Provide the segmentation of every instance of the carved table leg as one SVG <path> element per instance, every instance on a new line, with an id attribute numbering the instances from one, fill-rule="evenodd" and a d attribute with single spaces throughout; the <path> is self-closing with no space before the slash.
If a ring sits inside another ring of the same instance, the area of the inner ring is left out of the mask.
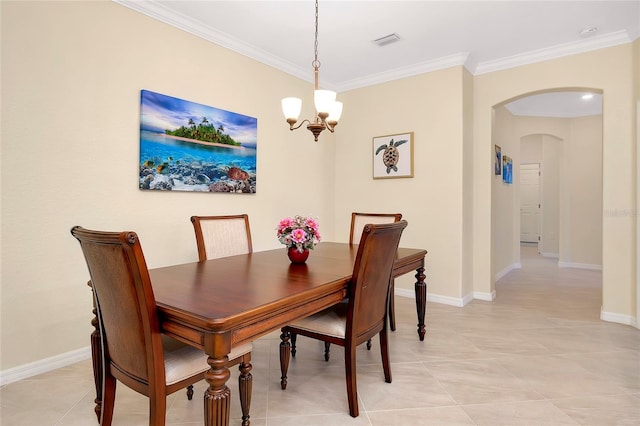
<path id="1" fill-rule="evenodd" d="M 229 369 L 227 368 L 228 356 L 221 358 L 208 357 L 208 363 L 211 368 L 204 375 L 209 386 L 204 395 L 205 425 L 210 426 L 229 426 L 230 404 L 230 389 L 225 385 L 231 375 Z"/>
<path id="2" fill-rule="evenodd" d="M 90 338 L 91 346 L 93 370 L 96 393 L 95 404 L 94 410 L 97 416 L 98 421 L 100 423 L 102 403 L 102 388 L 103 366 L 101 339 L 95 295 L 93 294 L 93 311 L 94 318 L 92 318 L 91 323 L 94 328 Z M 88 285 L 93 291 L 92 282 L 88 281 Z"/>
<path id="3" fill-rule="evenodd" d="M 249 359 L 250 354 L 245 356 L 239 366 L 240 374 L 238 379 L 240 392 L 240 399 L 242 414 L 242 426 L 250 426 L 250 414 L 249 416 L 251 402 L 252 388 L 252 374 L 249 372 L 253 369 Z"/>
<path id="4" fill-rule="evenodd" d="M 426 303 L 427 287 L 424 281 L 426 277 L 424 273 L 425 267 L 421 267 L 416 270 L 417 272 L 415 276 L 417 280 L 415 284 L 416 306 L 417 310 L 418 322 L 418 333 L 420 341 L 423 341 L 426 332 L 425 321 Z"/>
<path id="5" fill-rule="evenodd" d="M 290 338 L 291 336 L 289 332 L 282 331 L 281 337 L 280 350 L 281 379 L 281 389 L 286 389 L 287 383 L 287 373 L 290 359 L 291 349 Z"/>

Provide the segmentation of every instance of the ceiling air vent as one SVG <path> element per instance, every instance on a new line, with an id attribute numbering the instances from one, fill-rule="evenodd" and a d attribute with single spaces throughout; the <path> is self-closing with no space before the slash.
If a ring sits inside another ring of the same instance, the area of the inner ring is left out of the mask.
<path id="1" fill-rule="evenodd" d="M 400 37 L 395 33 L 393 33 L 377 39 L 373 41 L 376 44 L 380 47 L 396 42 L 400 40 Z"/>

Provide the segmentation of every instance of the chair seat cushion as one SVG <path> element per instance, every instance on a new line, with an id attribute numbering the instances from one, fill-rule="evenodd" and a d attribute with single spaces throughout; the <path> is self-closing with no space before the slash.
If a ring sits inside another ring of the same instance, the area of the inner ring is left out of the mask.
<path id="1" fill-rule="evenodd" d="M 327 335 L 338 338 L 345 338 L 346 334 L 346 323 L 348 306 L 348 302 L 344 301 L 329 308 L 310 316 L 294 322 L 290 326 L 300 329 Z"/>
<path id="2" fill-rule="evenodd" d="M 165 370 L 166 384 L 169 385 L 188 378 L 199 373 L 203 373 L 209 369 L 207 361 L 208 357 L 203 351 L 192 347 L 176 340 L 167 337 L 163 335 L 163 340 L 165 364 Z M 231 360 L 251 352 L 252 348 L 251 342 L 234 348 L 229 355 L 229 360 Z"/>

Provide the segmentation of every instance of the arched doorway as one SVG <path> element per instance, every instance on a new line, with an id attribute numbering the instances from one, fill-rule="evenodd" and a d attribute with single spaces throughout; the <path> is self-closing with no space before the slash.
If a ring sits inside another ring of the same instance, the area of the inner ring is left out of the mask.
<path id="1" fill-rule="evenodd" d="M 501 176 L 494 176 L 492 184 L 492 265 L 493 277 L 496 281 L 513 269 L 520 268 L 520 177 L 519 164 L 524 163 L 538 163 L 542 174 L 540 207 L 543 223 L 540 236 L 542 254 L 551 257 L 558 257 L 558 266 L 592 269 L 602 269 L 602 100 L 595 90 L 559 89 L 547 92 L 556 100 L 563 94 L 574 94 L 578 100 L 584 92 L 596 93 L 599 107 L 586 115 L 571 111 L 570 101 L 564 106 L 565 112 L 537 110 L 529 114 L 511 110 L 509 106 L 527 99 L 542 96 L 539 92 L 526 94 L 505 101 L 495 106 L 492 133 L 495 149 L 499 146 L 503 156 L 511 160 L 513 164 L 513 183 L 507 183 Z"/>

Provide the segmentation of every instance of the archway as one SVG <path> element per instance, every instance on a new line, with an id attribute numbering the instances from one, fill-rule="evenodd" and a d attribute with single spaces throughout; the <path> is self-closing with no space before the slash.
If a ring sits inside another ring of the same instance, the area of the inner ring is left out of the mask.
<path id="1" fill-rule="evenodd" d="M 519 165 L 523 159 L 522 141 L 527 139 L 541 147 L 538 159 L 529 157 L 528 161 L 542 163 L 547 189 L 547 200 L 540 204 L 549 212 L 557 211 L 556 216 L 547 215 L 551 226 L 545 227 L 540 238 L 548 244 L 542 244 L 545 256 L 558 257 L 558 266 L 597 269 L 602 269 L 602 114 L 591 116 L 572 115 L 562 116 L 551 112 L 520 116 L 514 114 L 506 107 L 512 102 L 545 93 L 558 94 L 564 92 L 578 93 L 600 91 L 568 88 L 528 93 L 507 100 L 493 106 L 492 140 L 495 146 L 500 146 L 502 156 L 512 160 L 513 174 L 512 183 L 506 183 L 501 176 L 494 176 L 491 193 L 492 234 L 491 239 L 492 261 L 492 278 L 496 281 L 512 270 L 520 267 L 520 212 Z M 554 183 L 558 187 L 556 195 L 548 191 Z"/>

